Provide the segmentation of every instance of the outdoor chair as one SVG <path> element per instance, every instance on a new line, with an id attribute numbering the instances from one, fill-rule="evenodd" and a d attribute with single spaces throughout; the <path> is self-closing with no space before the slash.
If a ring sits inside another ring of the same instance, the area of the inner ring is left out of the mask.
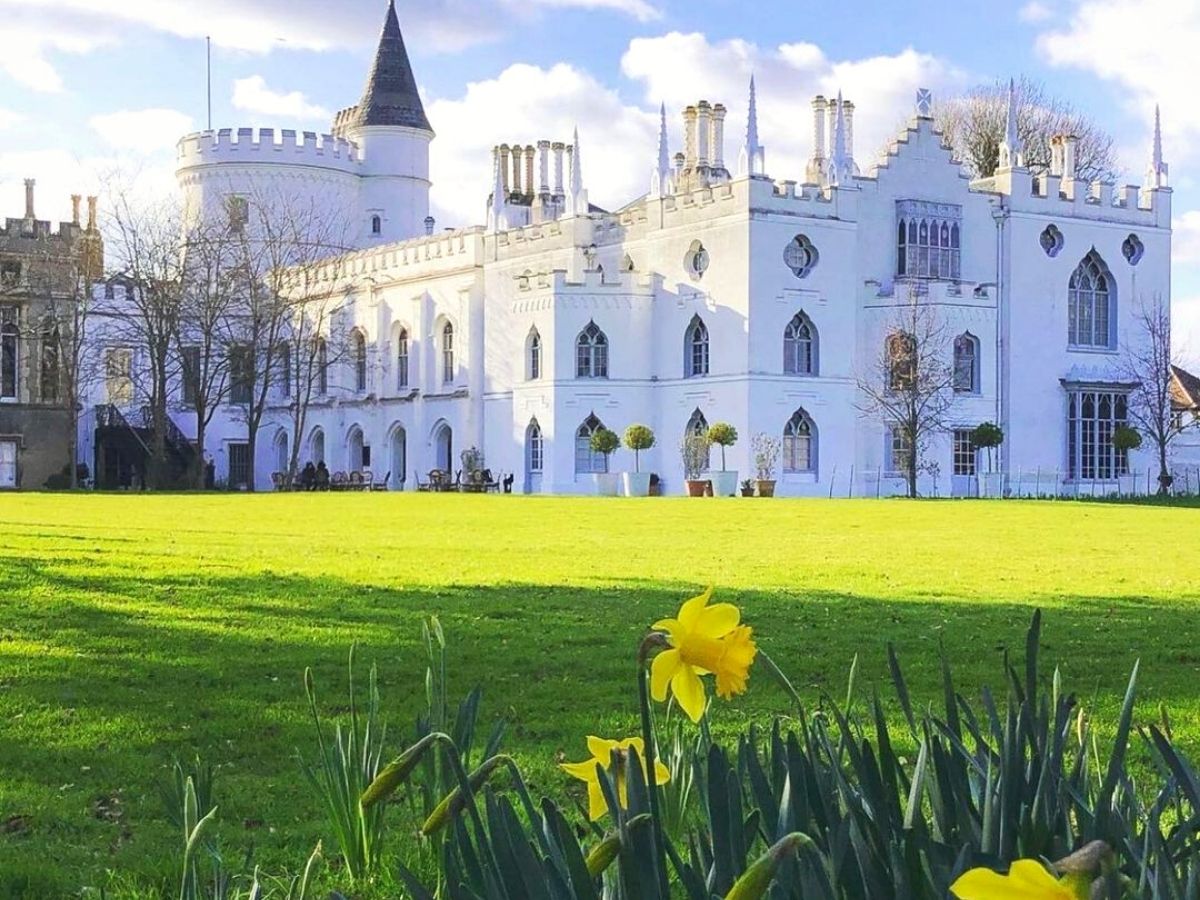
<path id="1" fill-rule="evenodd" d="M 414 479 L 417 492 L 429 492 L 431 488 L 431 485 L 429 481 L 423 482 L 420 480 L 419 473 L 414 472 Z"/>
<path id="2" fill-rule="evenodd" d="M 490 469 L 483 470 L 483 479 L 485 492 L 494 492 L 499 493 L 501 489 L 501 483 L 499 479 L 494 477 Z"/>
<path id="3" fill-rule="evenodd" d="M 353 471 L 349 474 L 348 483 L 348 488 L 351 490 L 361 490 L 363 486 L 363 473 L 358 471 Z"/>
<path id="4" fill-rule="evenodd" d="M 369 490 L 374 491 L 388 491 L 392 473 L 389 471 L 383 478 L 381 481 L 373 481 L 369 486 Z M 403 482 L 403 478 L 401 478 L 401 485 Z"/>
<path id="5" fill-rule="evenodd" d="M 275 491 L 281 491 L 285 490 L 286 485 L 284 473 L 277 471 L 276 472 L 272 472 L 271 477 L 272 484 Z"/>
<path id="6" fill-rule="evenodd" d="M 331 479 L 330 488 L 336 491 L 345 489 L 347 485 L 348 481 L 346 473 L 339 471 L 333 474 Z"/>

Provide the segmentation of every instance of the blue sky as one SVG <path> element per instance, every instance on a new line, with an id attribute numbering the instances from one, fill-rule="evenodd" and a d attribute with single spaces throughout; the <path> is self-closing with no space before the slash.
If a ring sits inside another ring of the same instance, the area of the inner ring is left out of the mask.
<path id="1" fill-rule="evenodd" d="M 809 98 L 841 89 L 857 104 L 855 155 L 864 167 L 910 112 L 914 87 L 927 86 L 944 93 L 1013 74 L 1030 74 L 1095 117 L 1116 139 L 1126 182 L 1140 183 L 1147 159 L 1154 103 L 1161 103 L 1176 215 L 1174 298 L 1179 333 L 1200 358 L 1200 177 L 1200 106 L 1191 98 L 1200 36 L 1200 0 L 1032 0 L 1028 2 L 844 2 L 693 0 L 398 0 L 401 22 L 437 139 L 433 146 L 434 206 L 441 225 L 480 222 L 490 174 L 489 148 L 496 142 L 562 140 L 579 124 L 587 184 L 595 201 L 613 206 L 642 192 L 653 161 L 658 102 L 668 106 L 672 140 L 679 145 L 678 108 L 702 98 L 729 105 L 728 153 L 734 157 L 744 122 L 746 80 L 756 72 L 769 174 L 798 179 L 811 148 Z M 169 190 L 174 141 L 183 132 L 203 127 L 205 116 L 204 35 L 213 35 L 215 126 L 268 126 L 325 130 L 332 112 L 357 100 L 382 22 L 385 0 L 0 0 L 0 216 L 21 214 L 21 178 L 38 177 L 40 217 L 64 218 L 71 191 L 95 191 L 107 172 L 135 173 L 146 188 Z"/>

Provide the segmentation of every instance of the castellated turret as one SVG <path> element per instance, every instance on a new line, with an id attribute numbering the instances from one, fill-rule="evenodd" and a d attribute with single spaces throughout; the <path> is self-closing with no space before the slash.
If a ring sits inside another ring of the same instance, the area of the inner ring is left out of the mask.
<path id="1" fill-rule="evenodd" d="M 423 108 L 404 43 L 394 3 L 390 0 L 376 55 L 360 102 L 337 113 L 329 134 L 267 128 L 243 128 L 201 132 L 184 137 L 178 144 L 177 178 L 186 208 L 193 216 L 228 209 L 231 197 L 286 203 L 302 214 L 319 209 L 327 227 L 332 216 L 346 219 L 346 244 L 362 247 L 424 235 L 429 214 L 429 152 L 434 133 Z"/>

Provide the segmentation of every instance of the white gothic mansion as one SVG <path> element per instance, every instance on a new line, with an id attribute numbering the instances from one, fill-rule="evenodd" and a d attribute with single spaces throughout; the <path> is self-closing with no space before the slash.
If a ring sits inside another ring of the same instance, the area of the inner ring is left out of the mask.
<path id="1" fill-rule="evenodd" d="M 356 249 L 337 261 L 345 300 L 329 337 L 351 348 L 322 377 L 302 434 L 292 435 L 288 389 L 281 386 L 258 435 L 255 487 L 267 490 L 299 442 L 299 463 L 324 461 L 330 471 L 388 473 L 391 489 L 411 488 L 432 469 L 460 470 L 462 450 L 477 446 L 493 472 L 514 474 L 517 492 L 588 493 L 606 461 L 590 450 L 589 435 L 602 425 L 620 434 L 633 422 L 651 426 L 659 444 L 641 455 L 641 468 L 660 474 L 666 493 L 684 491 L 679 442 L 689 431 L 727 420 L 742 437 L 727 454 L 729 468 L 754 476 L 751 436 L 765 432 L 782 440 L 778 493 L 822 496 L 902 491 L 898 459 L 906 450 L 881 422 L 862 414 L 856 378 L 875 364 L 900 308 L 917 294 L 950 327 L 955 394 L 951 427 L 928 450 L 941 472 L 924 474 L 923 490 L 965 494 L 981 464 L 969 431 L 984 420 L 1002 425 L 1001 470 L 1040 471 L 1042 492 L 1110 483 L 1124 466 L 1147 467 L 1147 449 L 1127 460 L 1110 445 L 1129 387 L 1117 376 L 1118 347 L 1133 336 L 1133 307 L 1140 298 L 1170 296 L 1171 195 L 1157 131 L 1145 184 L 1127 187 L 1076 179 L 1074 139 L 1057 140 L 1051 170 L 1035 177 L 1026 167 L 1012 114 L 994 176 L 970 181 L 934 129 L 928 92 L 920 92 L 914 117 L 873 167 L 860 172 L 854 158 L 852 103 L 814 98 L 812 157 L 804 173 L 772 173 L 758 135 L 752 82 L 747 132 L 727 159 L 724 106 L 703 101 L 685 109 L 683 152 L 670 154 L 664 120 L 656 165 L 647 165 L 649 191 L 613 212 L 588 204 L 586 143 L 577 135 L 495 147 L 486 225 L 435 233 L 429 214 L 429 152 L 435 133 L 420 100 L 393 7 L 361 101 L 338 114 L 330 135 L 256 129 L 205 131 L 179 141 L 177 178 L 187 204 L 225 203 L 270 185 L 356 211 Z M 248 470 L 246 426 L 235 391 L 208 430 L 204 450 L 222 483 L 243 484 Z M 111 363 L 94 404 L 133 401 Z M 96 422 L 84 418 L 80 455 L 90 462 Z M 181 391 L 171 416 L 185 432 L 194 427 Z M 613 470 L 633 469 L 633 453 L 622 448 L 610 462 Z"/>

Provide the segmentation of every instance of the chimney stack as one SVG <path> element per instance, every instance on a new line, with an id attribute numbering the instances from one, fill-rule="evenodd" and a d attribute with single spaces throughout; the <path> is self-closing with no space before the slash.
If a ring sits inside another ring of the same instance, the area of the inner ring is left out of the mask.
<path id="1" fill-rule="evenodd" d="M 81 195 L 73 194 L 71 196 L 72 210 L 72 224 L 78 227 L 81 223 Z"/>
<path id="2" fill-rule="evenodd" d="M 506 143 L 499 146 L 499 156 L 501 177 L 502 193 L 506 199 L 510 192 L 509 181 L 509 147 Z"/>
<path id="3" fill-rule="evenodd" d="M 512 154 L 512 167 L 511 194 L 518 197 L 523 194 L 522 183 L 522 159 L 523 147 L 518 143 L 514 143 L 511 148 Z"/>
<path id="4" fill-rule="evenodd" d="M 696 106 L 687 106 L 684 111 L 685 135 L 684 168 L 695 168 L 697 161 L 697 122 L 698 112 Z"/>
<path id="5" fill-rule="evenodd" d="M 97 196 L 87 196 L 87 231 L 94 232 L 97 226 Z"/>
<path id="6" fill-rule="evenodd" d="M 1077 157 L 1077 137 L 1073 135 L 1068 135 L 1063 138 L 1063 179 L 1067 182 L 1075 180 L 1077 177 L 1076 167 Z"/>
<path id="7" fill-rule="evenodd" d="M 712 108 L 712 166 L 716 169 L 725 169 L 724 152 L 724 124 L 727 111 L 725 106 L 719 103 Z"/>
<path id="8" fill-rule="evenodd" d="M 826 137 L 825 120 L 828 104 L 823 95 L 817 95 L 812 102 L 814 118 L 813 131 L 813 141 L 814 145 L 813 156 L 814 160 L 823 160 L 826 155 Z"/>
<path id="9" fill-rule="evenodd" d="M 697 165 L 702 168 L 710 165 L 710 147 L 712 124 L 712 108 L 707 101 L 702 100 L 697 105 Z"/>
<path id="10" fill-rule="evenodd" d="M 547 140 L 539 140 L 537 146 L 539 157 L 539 171 L 540 175 L 539 194 L 547 196 L 550 192 L 549 154 L 551 146 L 551 142 Z"/>
<path id="11" fill-rule="evenodd" d="M 534 164 L 536 151 L 534 145 L 527 145 L 525 148 L 525 180 L 526 194 L 532 196 L 536 194 L 534 176 Z"/>
<path id="12" fill-rule="evenodd" d="M 1064 174 L 1065 157 L 1064 148 L 1064 138 L 1060 135 L 1055 135 L 1051 140 L 1051 152 L 1050 175 L 1060 177 Z"/>
<path id="13" fill-rule="evenodd" d="M 553 194 L 558 197 L 564 196 L 564 160 L 565 144 L 562 142 L 553 142 L 551 146 L 554 156 L 554 173 Z"/>
<path id="14" fill-rule="evenodd" d="M 36 183 L 34 179 L 28 178 L 24 180 L 25 192 L 25 218 L 31 221 L 35 219 L 34 191 Z"/>

